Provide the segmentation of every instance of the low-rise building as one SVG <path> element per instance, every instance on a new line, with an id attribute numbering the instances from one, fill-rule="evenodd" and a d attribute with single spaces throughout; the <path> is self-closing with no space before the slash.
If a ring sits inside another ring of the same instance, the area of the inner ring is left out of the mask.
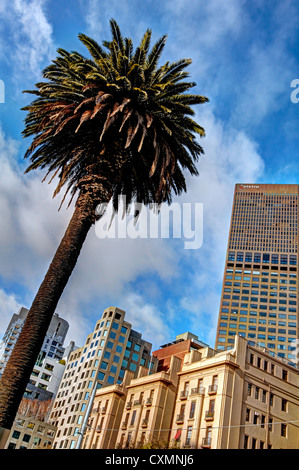
<path id="1" fill-rule="evenodd" d="M 186 449 L 299 449 L 299 429 L 298 425 L 299 403 L 299 370 L 264 348 L 250 344 L 244 337 L 236 336 L 234 347 L 229 350 L 217 352 L 188 333 L 152 353 L 159 360 L 157 372 L 149 373 L 140 368 L 138 377 L 131 377 L 117 387 L 99 390 L 96 396 L 90 427 L 85 436 L 85 448 L 134 448 L 157 443 L 166 447 Z M 110 409 L 111 421 L 105 421 L 102 406 L 106 412 Z M 113 439 L 107 435 L 113 429 Z"/>
<path id="2" fill-rule="evenodd" d="M 250 345 L 246 339 L 236 335 L 233 349 L 218 353 L 208 348 L 201 351 L 191 351 L 185 358 L 182 369 L 179 373 L 180 380 L 172 428 L 172 440 L 181 448 L 246 449 L 291 449 L 299 447 L 299 430 L 298 426 L 299 402 L 299 380 L 298 370 L 262 348 Z"/>
<path id="3" fill-rule="evenodd" d="M 56 431 L 56 427 L 51 425 L 47 421 L 51 404 L 50 402 L 26 399 L 22 399 L 20 406 L 4 448 L 7 449 L 50 449 L 52 446 Z"/>

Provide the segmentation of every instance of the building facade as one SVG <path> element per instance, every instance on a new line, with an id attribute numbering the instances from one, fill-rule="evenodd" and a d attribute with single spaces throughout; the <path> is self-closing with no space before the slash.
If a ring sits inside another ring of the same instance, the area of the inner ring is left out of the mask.
<path id="1" fill-rule="evenodd" d="M 63 346 L 64 342 L 69 326 L 68 322 L 60 317 L 56 312 L 53 316 L 47 332 L 40 352 L 37 361 L 37 365 L 41 365 L 45 357 L 59 360 L 63 358 L 65 350 Z M 13 315 L 4 335 L 0 343 L 0 375 L 2 375 L 3 371 L 21 331 L 27 317 L 29 310 L 23 307 L 16 313 Z"/>
<path id="2" fill-rule="evenodd" d="M 253 344 L 258 344 L 291 364 L 296 364 L 296 343 L 298 335 L 298 185 L 247 185 L 237 184 L 235 188 L 224 274 L 216 341 L 216 350 L 231 349 L 236 334 L 247 338 Z"/>
<path id="3" fill-rule="evenodd" d="M 140 365 L 149 368 L 154 367 L 155 361 L 151 359 L 151 344 L 143 339 L 141 334 L 133 330 L 131 324 L 125 321 L 125 311 L 114 307 L 109 307 L 104 311 L 102 316 L 97 322 L 93 331 L 87 338 L 84 346 L 73 351 L 70 355 L 52 410 L 50 421 L 58 429 L 54 444 L 55 448 L 76 448 L 81 440 L 81 428 L 84 428 L 90 404 L 90 400 L 95 387 L 99 388 L 122 383 L 127 369 L 137 376 Z"/>
<path id="4" fill-rule="evenodd" d="M 297 369 L 285 363 L 279 358 L 269 355 L 265 348 L 251 346 L 245 338 L 236 334 L 234 346 L 231 350 L 217 352 L 207 348 L 201 351 L 193 351 L 186 356 L 181 372 L 173 423 L 172 440 L 180 448 L 241 449 L 299 449 L 298 413 L 299 409 L 299 374 Z"/>
<path id="5" fill-rule="evenodd" d="M 95 397 L 94 404 L 84 438 L 84 447 L 88 449 L 145 448 L 149 445 L 159 447 L 185 449 L 299 449 L 298 415 L 299 411 L 299 373 L 297 369 L 269 354 L 265 348 L 253 346 L 244 338 L 236 334 L 233 349 L 218 352 L 208 347 L 186 344 L 191 340 L 185 340 L 166 345 L 158 351 L 160 358 L 157 372 L 150 374 L 140 368 L 138 377 L 126 376 L 122 384 L 100 389 Z M 167 369 L 163 366 L 167 363 Z"/>
<path id="6" fill-rule="evenodd" d="M 20 406 L 4 448 L 7 449 L 51 449 L 56 431 L 56 428 L 47 422 L 47 420 L 51 406 L 51 401 L 48 402 L 36 400 L 33 401 L 29 399 L 23 398 L 21 402 Z"/>
<path id="7" fill-rule="evenodd" d="M 39 354 L 24 393 L 24 397 L 28 398 L 47 401 L 53 398 L 57 392 L 64 370 L 64 363 L 67 356 L 72 349 L 76 347 L 72 341 L 67 348 L 64 348 L 64 341 L 70 324 L 56 313 L 53 316 L 45 337 Z M 29 310 L 23 307 L 13 316 L 0 343 L 0 377 L 4 369 L 25 322 Z"/>
<path id="8" fill-rule="evenodd" d="M 176 397 L 178 381 L 178 373 L 181 367 L 181 359 L 173 355 L 168 370 L 161 370 L 152 374 L 142 374 L 137 378 L 132 380 L 127 386 L 127 398 L 123 412 L 120 421 L 121 425 L 118 432 L 116 443 L 116 448 L 136 448 L 152 444 L 156 445 L 158 442 L 162 445 L 168 443 L 173 412 L 173 409 Z"/>
<path id="9" fill-rule="evenodd" d="M 156 360 L 156 373 L 142 366 L 139 369 L 138 376 L 135 377 L 126 370 L 124 381 L 119 385 L 103 388 L 98 390 L 94 400 L 94 404 L 88 425 L 83 446 L 90 449 L 137 448 L 146 445 L 164 445 L 169 442 L 173 414 L 179 378 L 178 373 L 181 369 L 185 355 L 193 349 L 201 348 L 203 343 L 199 342 L 197 336 L 187 333 L 177 337 L 175 341 L 165 344 L 158 351 L 153 351 L 152 355 Z"/>

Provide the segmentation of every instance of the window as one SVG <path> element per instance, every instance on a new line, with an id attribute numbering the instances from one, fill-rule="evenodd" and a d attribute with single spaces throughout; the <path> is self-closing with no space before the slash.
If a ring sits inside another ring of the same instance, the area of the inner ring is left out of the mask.
<path id="1" fill-rule="evenodd" d="M 281 436 L 283 437 L 287 437 L 287 425 L 283 423 L 281 425 Z"/>
<path id="2" fill-rule="evenodd" d="M 270 406 L 273 406 L 274 400 L 274 394 L 272 393 L 270 393 Z"/>
<path id="3" fill-rule="evenodd" d="M 118 364 L 120 360 L 120 357 L 116 355 L 114 355 L 113 360 L 113 362 Z"/>
<path id="4" fill-rule="evenodd" d="M 215 409 L 215 400 L 213 399 L 214 400 L 210 400 L 209 405 L 209 412 L 214 413 Z"/>
<path id="5" fill-rule="evenodd" d="M 101 369 L 102 369 L 106 370 L 108 366 L 108 363 L 104 361 L 102 361 L 101 363 L 101 367 L 100 365 Z"/>
<path id="6" fill-rule="evenodd" d="M 282 379 L 285 381 L 289 380 L 288 379 L 288 373 L 287 371 L 283 369 L 282 372 Z"/>
<path id="7" fill-rule="evenodd" d="M 191 440 L 192 430 L 192 426 L 188 426 L 187 429 L 186 442 L 185 444 L 189 446 L 190 444 L 191 446 Z"/>
<path id="8" fill-rule="evenodd" d="M 130 425 L 133 426 L 135 421 L 136 415 L 136 410 L 134 410 L 132 416 Z"/>
<path id="9" fill-rule="evenodd" d="M 194 418 L 195 414 L 196 401 L 192 401 L 191 403 L 190 412 L 189 418 L 192 419 Z"/>
<path id="10" fill-rule="evenodd" d="M 117 367 L 113 365 L 111 365 L 110 370 L 111 373 L 115 374 L 117 371 Z"/>
<path id="11" fill-rule="evenodd" d="M 103 381 L 105 376 L 105 374 L 101 372 L 99 372 L 98 375 L 98 380 L 99 380 Z"/>
<path id="12" fill-rule="evenodd" d="M 282 399 L 281 407 L 281 411 L 287 412 L 287 401 L 286 399 Z"/>
<path id="13" fill-rule="evenodd" d="M 259 357 L 257 357 L 257 367 L 260 368 L 261 366 L 261 358 Z"/>
<path id="14" fill-rule="evenodd" d="M 12 438 L 17 439 L 19 438 L 20 434 L 20 432 L 15 430 L 12 435 Z"/>
<path id="15" fill-rule="evenodd" d="M 137 363 L 139 359 L 139 358 L 138 354 L 134 353 L 132 355 L 132 360 L 136 361 Z"/>
<path id="16" fill-rule="evenodd" d="M 262 402 L 265 403 L 266 403 L 267 393 L 266 389 L 265 391 L 264 389 L 262 392 Z"/>

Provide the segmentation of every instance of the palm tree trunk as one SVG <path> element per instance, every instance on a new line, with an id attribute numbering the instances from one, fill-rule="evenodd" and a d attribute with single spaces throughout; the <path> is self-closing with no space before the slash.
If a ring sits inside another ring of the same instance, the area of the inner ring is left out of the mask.
<path id="1" fill-rule="evenodd" d="M 81 191 L 77 201 L 73 215 L 41 285 L 33 302 L 21 332 L 2 375 L 0 382 L 0 427 L 10 429 L 17 413 L 18 408 L 38 355 L 41 349 L 46 334 L 58 302 L 78 259 L 79 254 L 88 232 L 95 220 L 95 201 L 91 195 Z M 107 194 L 103 203 L 110 199 Z"/>

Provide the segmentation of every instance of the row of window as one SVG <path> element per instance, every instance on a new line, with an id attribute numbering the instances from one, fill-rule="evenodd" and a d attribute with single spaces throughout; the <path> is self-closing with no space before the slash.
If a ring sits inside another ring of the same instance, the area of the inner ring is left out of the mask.
<path id="1" fill-rule="evenodd" d="M 246 449 L 250 448 L 254 449 L 259 448 L 261 449 L 265 448 L 265 442 L 261 440 L 259 441 L 256 438 L 252 437 L 251 438 L 247 435 L 245 435 L 244 438 L 244 448 Z M 280 436 L 283 437 L 287 438 L 287 432 L 288 428 L 286 423 L 280 423 Z M 273 431 L 273 422 L 272 418 L 269 418 L 269 422 L 265 423 L 265 419 L 264 418 L 264 423 L 261 422 L 261 427 L 265 427 L 265 424 L 266 424 L 270 432 Z M 268 444 L 268 449 L 272 448 L 272 444 Z M 249 439 L 251 439 L 251 447 L 249 447 Z M 258 447 L 258 442 L 259 442 L 259 446 Z"/>
<path id="2" fill-rule="evenodd" d="M 288 263 L 291 265 L 297 265 L 297 255 L 278 254 L 260 253 L 241 252 L 229 251 L 228 256 L 228 261 L 236 261 L 242 263 L 243 261 L 246 263 L 250 263 L 252 262 L 258 264 L 262 263 L 265 264 L 278 264 L 287 265 Z"/>
<path id="3" fill-rule="evenodd" d="M 42 440 L 38 437 L 33 437 L 32 435 L 28 434 L 25 433 L 22 437 L 21 441 L 25 443 L 29 443 L 32 438 L 32 444 L 35 448 L 36 447 L 40 445 Z M 21 435 L 21 433 L 20 432 L 15 430 L 12 435 L 12 439 L 16 439 L 16 440 L 20 439 Z M 52 443 L 52 440 L 47 440 L 43 442 L 43 447 L 50 447 Z M 12 449 L 16 448 L 16 443 L 12 442 L 10 442 L 8 446 L 8 449 Z M 28 447 L 20 445 L 19 449 L 26 448 Z"/>
<path id="4" fill-rule="evenodd" d="M 266 448 L 266 446 L 265 442 L 263 440 L 259 440 L 256 438 L 245 435 L 244 438 L 244 449 L 263 449 L 267 448 L 268 449 L 272 449 L 272 444 L 268 444 Z"/>

